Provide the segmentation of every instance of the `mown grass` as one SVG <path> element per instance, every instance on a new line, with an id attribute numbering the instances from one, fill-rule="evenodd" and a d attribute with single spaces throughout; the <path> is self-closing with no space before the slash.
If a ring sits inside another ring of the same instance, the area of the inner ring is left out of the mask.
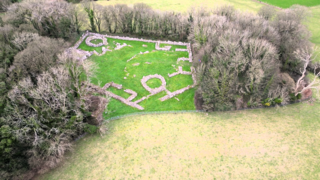
<path id="1" fill-rule="evenodd" d="M 93 56 L 89 59 L 94 62 L 98 68 L 92 81 L 93 83 L 102 87 L 107 83 L 112 82 L 123 85 L 123 89 L 119 90 L 115 88 L 111 88 L 110 91 L 125 98 L 130 96 L 122 90 L 129 89 L 133 90 L 139 94 L 132 102 L 150 94 L 141 84 L 141 80 L 144 76 L 158 74 L 164 77 L 167 83 L 166 88 L 172 92 L 193 84 L 193 81 L 191 75 L 179 75 L 169 78 L 167 74 L 177 72 L 178 66 L 182 66 L 184 71 L 190 71 L 191 63 L 184 61 L 177 62 L 178 57 L 188 57 L 188 52 L 176 52 L 175 48 L 183 48 L 180 46 L 173 46 L 171 51 L 155 51 L 155 43 L 147 43 L 136 41 L 127 41 L 108 38 L 108 45 L 110 49 L 114 49 L 116 42 L 121 44 L 126 43 L 133 47 L 127 46 L 119 50 L 116 50 L 109 52 L 102 56 Z M 146 100 L 143 101 L 138 104 L 145 108 L 145 111 L 158 111 L 181 110 L 194 110 L 195 108 L 193 97 L 194 95 L 194 91 L 192 88 L 177 96 L 163 102 L 158 99 L 166 95 L 166 93 L 162 92 L 156 95 L 150 97 Z M 108 106 L 107 114 L 103 114 L 105 118 L 108 118 L 135 112 L 141 112 L 141 111 L 112 98 Z M 95 49 L 98 53 L 102 52 L 102 47 L 97 48 L 86 46 L 85 41 L 79 45 L 80 49 L 91 51 Z M 147 84 L 151 84 L 152 88 L 161 86 L 157 80 L 154 79 L 147 82 Z M 126 61 L 134 56 L 136 57 L 128 62 Z M 149 53 L 144 54 L 140 54 L 140 52 L 146 53 L 144 52 L 149 51 Z M 148 47 L 143 47 L 144 44 Z"/>
<path id="2" fill-rule="evenodd" d="M 263 2 L 273 5 L 283 8 L 288 8 L 295 4 L 297 4 L 309 7 L 313 6 L 320 5 L 320 1 L 318 0 L 260 0 Z"/>
<path id="3" fill-rule="evenodd" d="M 94 44 L 98 44 L 104 42 L 100 39 L 95 39 L 91 41 L 90 42 Z"/>
<path id="4" fill-rule="evenodd" d="M 320 119 L 319 104 L 302 103 L 280 108 L 273 108 L 228 112 L 217 112 L 206 114 L 202 113 L 170 114 L 135 116 L 112 121 L 108 123 L 109 131 L 103 138 L 98 135 L 87 136 L 76 143 L 76 150 L 70 155 L 62 166 L 38 178 L 47 180 L 62 179 L 215 179 L 320 179 L 320 155 L 319 151 L 320 145 Z"/>

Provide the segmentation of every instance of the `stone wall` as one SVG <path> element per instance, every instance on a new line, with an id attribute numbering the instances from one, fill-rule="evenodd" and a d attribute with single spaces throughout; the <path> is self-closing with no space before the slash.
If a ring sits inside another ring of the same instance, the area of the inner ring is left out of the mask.
<path id="1" fill-rule="evenodd" d="M 100 47 L 104 45 L 107 45 L 108 44 L 107 39 L 107 38 L 102 35 L 93 35 L 89 37 L 88 37 L 85 42 L 86 42 L 87 45 L 91 47 Z M 98 44 L 94 44 L 90 42 L 93 40 L 95 39 L 100 39 L 104 42 Z"/>
<path id="2" fill-rule="evenodd" d="M 144 88 L 152 94 L 156 94 L 162 91 L 166 90 L 166 82 L 163 76 L 157 74 L 153 75 L 143 76 L 142 80 L 141 78 L 141 83 Z M 157 88 L 153 88 L 153 89 L 149 87 L 146 83 L 148 80 L 152 79 L 155 78 L 160 79 L 162 84 L 161 85 L 161 86 Z"/>
<path id="3" fill-rule="evenodd" d="M 159 99 L 162 101 L 164 101 L 184 92 L 189 89 L 193 88 L 196 84 L 195 69 L 191 66 L 191 72 L 183 71 L 180 65 L 177 72 L 167 75 L 170 77 L 172 77 L 179 74 L 192 75 L 193 84 L 179 90 L 172 92 L 166 89 L 166 82 L 163 76 L 157 74 L 145 76 L 141 79 L 142 86 L 148 91 L 150 92 L 150 95 L 142 97 L 142 98 L 133 102 L 131 101 L 138 95 L 134 90 L 127 89 L 123 91 L 132 95 L 129 98 L 125 99 L 124 98 L 106 90 L 111 86 L 118 89 L 122 89 L 122 85 L 111 82 L 105 84 L 105 86 L 101 89 L 105 91 L 105 94 L 122 102 L 128 105 L 143 111 L 144 108 L 137 104 L 150 97 L 162 91 L 166 91 L 167 95 Z M 176 61 L 187 61 L 192 62 L 192 53 L 190 43 L 177 42 L 167 41 L 160 41 L 148 40 L 136 38 L 124 37 L 116 36 L 102 35 L 94 33 L 91 33 L 87 31 L 87 32 L 83 34 L 77 43 L 72 47 L 67 50 L 68 53 L 72 53 L 71 50 L 76 49 L 81 56 L 80 60 L 84 60 L 89 57 L 93 54 L 100 56 L 111 50 L 104 47 L 102 49 L 102 53 L 100 54 L 94 50 L 89 52 L 77 49 L 85 38 L 88 46 L 97 47 L 107 44 L 107 38 L 117 39 L 131 41 L 138 41 L 150 43 L 155 43 L 155 49 L 160 50 L 169 51 L 171 48 L 171 46 L 167 46 L 160 48 L 161 43 L 165 44 L 186 46 L 188 49 L 182 49 L 176 48 L 176 51 L 187 51 L 189 55 L 188 57 L 181 57 Z M 159 88 L 151 88 L 145 83 L 152 78 L 157 78 L 161 80 L 162 84 Z M 89 42 L 94 39 L 102 39 L 104 43 L 94 44 Z M 116 49 L 120 49 L 128 45 L 125 43 L 121 46 L 118 42 Z M 128 62 L 133 59 L 136 55 L 126 61 Z M 147 51 L 144 53 L 140 52 L 140 54 L 150 53 Z M 124 71 L 126 72 L 126 68 Z"/>

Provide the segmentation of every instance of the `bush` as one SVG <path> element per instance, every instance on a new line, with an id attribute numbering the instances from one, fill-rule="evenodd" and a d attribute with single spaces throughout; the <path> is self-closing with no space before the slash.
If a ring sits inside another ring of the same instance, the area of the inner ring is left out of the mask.
<path id="1" fill-rule="evenodd" d="M 22 24 L 32 24 L 35 30 L 37 30 L 40 35 L 49 37 L 69 39 L 74 32 L 79 32 L 80 24 L 79 13 L 76 8 L 76 5 L 71 4 L 64 1 L 56 1 L 34 0 L 29 1 L 22 1 L 21 3 L 17 3 L 10 6 L 7 13 L 8 21 L 14 26 L 18 27 Z"/>
<path id="2" fill-rule="evenodd" d="M 84 128 L 84 131 L 90 134 L 94 134 L 97 133 L 98 127 L 93 125 L 87 124 L 86 124 Z"/>
<path id="3" fill-rule="evenodd" d="M 199 85 L 197 91 L 202 97 L 204 101 L 202 109 L 209 110 L 233 109 L 242 106 L 254 107 L 263 105 L 268 106 L 288 103 L 289 94 L 295 84 L 293 80 L 288 82 L 283 82 L 283 79 L 292 80 L 288 74 L 296 73 L 302 64 L 300 59 L 294 58 L 294 52 L 302 46 L 310 47 L 308 32 L 302 23 L 305 16 L 304 8 L 296 6 L 287 10 L 279 11 L 273 19 L 273 14 L 268 6 L 260 10 L 260 16 L 247 13 L 240 13 L 229 7 L 222 7 L 211 14 L 207 12 L 203 11 L 193 14 L 193 20 L 192 31 L 188 38 L 192 43 L 196 60 L 200 59 L 202 63 L 194 63 L 197 67 L 197 77 Z M 238 105 L 236 96 L 243 100 L 243 105 Z M 289 78 L 284 77 L 288 75 Z"/>
<path id="4" fill-rule="evenodd" d="M 85 123 L 88 112 L 87 104 L 85 104 L 88 91 L 85 86 L 81 86 L 83 79 L 83 68 L 72 61 L 67 60 L 60 66 L 51 68 L 51 69 L 42 73 L 36 77 L 36 85 L 29 76 L 22 80 L 9 92 L 8 96 L 9 100 L 4 112 L 4 116 L 0 120 L 1 133 L 0 154 L 0 158 L 5 160 L 4 164 L 0 164 L 2 170 L 12 175 L 23 167 L 16 165 L 21 161 L 25 168 L 33 169 L 41 171 L 54 167 L 61 159 L 66 151 L 70 150 L 72 145 L 71 141 L 86 130 L 89 132 L 96 132 L 95 128 Z"/>

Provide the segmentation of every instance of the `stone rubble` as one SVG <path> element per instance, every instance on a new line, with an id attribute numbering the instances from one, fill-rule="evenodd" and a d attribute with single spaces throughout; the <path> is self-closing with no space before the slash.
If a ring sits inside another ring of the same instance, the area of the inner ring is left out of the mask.
<path id="1" fill-rule="evenodd" d="M 115 82 L 109 82 L 111 83 L 106 83 L 103 88 L 105 90 L 109 88 L 110 86 L 113 87 L 114 87 L 120 90 L 121 88 L 122 90 L 122 85 L 114 83 Z"/>
<path id="2" fill-rule="evenodd" d="M 169 77 L 171 77 L 175 76 L 179 74 L 187 75 L 191 75 L 192 74 L 192 70 L 191 72 L 185 71 L 183 71 L 181 66 L 178 66 L 178 72 L 172 73 L 173 74 L 168 74 Z"/>
<path id="3" fill-rule="evenodd" d="M 105 40 L 105 45 L 109 43 L 107 43 L 107 38 L 117 39 L 131 41 L 138 41 L 151 43 L 155 43 L 156 49 L 158 48 L 160 50 L 170 50 L 168 47 L 172 48 L 169 46 L 164 47 L 164 49 L 163 49 L 158 46 L 162 43 L 164 44 L 179 45 L 186 46 L 188 51 L 189 55 L 188 59 L 179 59 L 178 57 L 178 61 L 182 60 L 189 60 L 189 62 L 192 62 L 192 57 L 191 44 L 189 43 L 180 42 L 166 41 L 144 40 L 146 39 L 140 38 L 142 39 L 136 38 L 125 37 L 117 36 L 103 35 L 96 33 L 91 33 L 87 31 L 81 37 L 75 44 L 73 47 L 69 48 L 70 49 L 77 49 L 84 39 L 88 36 L 93 36 L 101 38 L 104 40 Z M 110 49 L 109 51 L 111 51 Z M 153 51 L 155 51 L 154 49 Z M 83 58 L 82 60 L 84 60 Z M 177 49 L 176 50 L 177 52 Z M 178 50 L 179 52 L 179 49 Z M 185 52 L 185 49 L 184 50 Z"/>
<path id="4" fill-rule="evenodd" d="M 124 98 L 113 93 L 109 91 L 105 91 L 105 93 L 106 95 L 118 100 L 122 102 L 123 103 L 138 109 L 140 110 L 144 110 L 144 108 L 137 104 L 142 101 L 131 102 L 131 100 L 135 98 L 137 95 L 138 94 L 134 91 L 129 89 L 127 89 L 123 91 L 132 95 L 129 98 L 125 99 Z M 111 86 L 120 89 L 122 89 L 122 85 L 117 84 L 112 82 L 108 83 L 106 83 L 102 89 L 105 90 L 109 88 Z"/>
<path id="5" fill-rule="evenodd" d="M 93 47 L 99 47 L 105 45 L 107 45 L 108 44 L 107 39 L 105 36 L 98 34 L 94 34 L 94 35 L 87 37 L 86 41 L 85 41 L 88 46 Z M 104 42 L 97 44 L 91 43 L 92 39 L 93 40 L 96 39 L 100 39 Z"/>
<path id="6" fill-rule="evenodd" d="M 160 41 L 157 41 L 155 47 L 156 51 L 157 50 L 169 51 L 171 48 L 171 46 L 166 46 L 162 48 L 160 48 Z"/>
<path id="7" fill-rule="evenodd" d="M 143 97 L 140 99 L 134 102 L 135 104 L 136 102 L 136 104 L 141 102 L 146 99 L 148 98 L 144 96 L 145 97 Z"/>
<path id="8" fill-rule="evenodd" d="M 141 83 L 143 87 L 153 95 L 154 94 L 156 94 L 162 91 L 166 90 L 166 82 L 163 76 L 156 74 L 154 75 L 143 76 L 142 80 L 141 78 Z M 151 88 L 145 83 L 149 80 L 154 78 L 157 78 L 161 80 L 161 86 L 157 88 L 151 89 L 153 88 Z"/>
<path id="9" fill-rule="evenodd" d="M 126 46 L 128 45 L 125 43 L 124 43 L 121 45 L 120 43 L 116 43 L 116 47 L 115 50 L 119 50 Z"/>
<path id="10" fill-rule="evenodd" d="M 135 55 L 128 60 L 126 61 L 128 62 L 132 60 L 132 59 L 136 57 L 136 55 Z"/>
<path id="11" fill-rule="evenodd" d="M 187 61 L 192 62 L 192 59 L 184 57 L 181 57 L 177 59 L 177 62 L 182 61 Z"/>
<path id="12" fill-rule="evenodd" d="M 176 51 L 188 51 L 188 49 L 182 49 L 176 48 L 175 52 Z"/>
<path id="13" fill-rule="evenodd" d="M 134 91 L 130 89 L 127 89 L 123 91 L 129 94 L 130 94 L 132 95 L 128 98 L 126 99 L 129 101 L 133 100 L 137 95 L 138 94 Z"/>
<path id="14" fill-rule="evenodd" d="M 152 94 L 144 97 L 134 102 L 130 102 L 137 96 L 137 93 L 129 89 L 126 89 L 125 92 L 132 94 L 128 99 L 124 99 L 124 98 L 114 94 L 112 92 L 106 91 L 106 95 L 108 95 L 130 106 L 134 107 L 138 109 L 143 110 L 144 108 L 137 104 L 149 97 L 158 93 L 162 91 L 166 91 L 167 95 L 159 99 L 162 101 L 164 101 L 182 93 L 187 90 L 194 87 L 196 84 L 195 69 L 191 66 L 191 72 L 183 71 L 180 65 L 177 70 L 179 71 L 172 74 L 168 74 L 169 77 L 172 77 L 178 74 L 192 75 L 193 85 L 189 85 L 186 87 L 173 92 L 168 91 L 166 88 L 166 82 L 163 76 L 157 74 L 153 75 L 146 76 L 141 79 L 141 82 L 144 88 Z M 67 52 L 70 53 L 72 49 L 78 50 L 77 51 L 81 56 L 80 60 L 82 61 L 95 54 L 100 56 L 104 54 L 108 51 L 112 51 L 107 48 L 102 47 L 102 53 L 100 54 L 95 51 L 90 51 L 90 52 L 77 49 L 86 37 L 89 36 L 86 40 L 87 45 L 90 44 L 90 41 L 94 39 L 102 39 L 104 45 L 107 45 L 107 38 L 119 39 L 123 40 L 132 41 L 138 41 L 150 43 L 155 43 L 155 49 L 157 50 L 152 50 L 152 52 L 159 50 L 169 51 L 171 48 L 171 46 L 167 46 L 160 48 L 161 43 L 165 44 L 186 46 L 188 49 L 182 49 L 176 48 L 176 51 L 187 51 L 189 55 L 189 58 L 184 57 L 178 58 L 177 62 L 182 61 L 187 61 L 192 62 L 192 53 L 190 43 L 177 42 L 167 41 L 158 41 L 141 39 L 137 38 L 123 37 L 118 36 L 102 35 L 94 33 L 87 32 L 82 35 L 82 36 L 73 47 L 67 49 Z M 157 78 L 161 80 L 162 84 L 160 87 L 152 89 L 145 83 L 151 78 Z M 112 86 L 118 89 L 122 89 L 122 85 L 117 84 L 112 82 L 108 83 L 107 82 L 103 88 L 105 90 Z M 121 46 L 118 42 L 116 49 L 120 49 L 126 46 L 130 46 L 125 43 Z M 95 47 L 102 44 L 100 43 L 97 45 L 92 43 L 94 48 Z M 126 61 L 128 62 L 133 59 L 136 55 Z M 149 62 L 144 62 L 147 64 L 152 64 Z M 141 54 L 149 53 L 149 51 L 145 51 L 147 52 Z M 125 67 L 124 71 L 127 72 Z M 143 46 L 147 48 L 147 45 Z M 180 100 L 175 97 L 178 101 Z M 136 77 L 135 75 L 132 77 Z"/>
<path id="15" fill-rule="evenodd" d="M 118 100 L 127 105 L 131 106 L 140 110 L 144 110 L 145 109 L 141 106 L 136 103 L 138 102 L 133 102 L 129 101 L 126 99 L 125 99 L 122 97 L 112 93 L 113 92 L 106 91 L 106 95 L 107 95 L 113 98 Z"/>

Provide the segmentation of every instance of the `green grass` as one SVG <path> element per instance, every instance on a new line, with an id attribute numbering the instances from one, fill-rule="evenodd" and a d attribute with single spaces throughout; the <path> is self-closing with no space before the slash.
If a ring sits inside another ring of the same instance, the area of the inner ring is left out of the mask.
<path id="1" fill-rule="evenodd" d="M 159 79 L 151 79 L 145 83 L 151 88 L 159 88 L 162 84 L 161 80 Z"/>
<path id="2" fill-rule="evenodd" d="M 103 137 L 97 135 L 87 136 L 76 143 L 75 151 L 67 156 L 65 163 L 61 166 L 38 178 L 43 180 L 78 179 L 215 179 L 320 179 L 320 142 L 320 114 L 319 110 L 320 104 L 303 103 L 281 108 L 272 108 L 242 111 L 224 112 L 218 112 L 206 114 L 202 113 L 170 114 L 135 116 L 112 121 L 107 125 L 109 129 L 108 134 Z"/>
<path id="3" fill-rule="evenodd" d="M 316 53 L 318 53 L 317 59 L 314 61 L 319 62 L 320 62 L 320 4 L 319 6 L 311 7 L 309 9 L 311 13 L 311 17 L 309 18 L 308 19 L 307 26 L 310 31 L 312 35 L 311 39 L 310 39 L 311 41 L 315 46 L 318 50 Z"/>
<path id="4" fill-rule="evenodd" d="M 130 95 L 122 90 L 129 89 L 133 90 L 139 94 L 132 102 L 150 94 L 142 85 L 141 82 L 142 77 L 148 75 L 159 74 L 165 78 L 167 84 L 166 86 L 168 90 L 172 92 L 193 84 L 193 81 L 191 75 L 179 75 L 169 78 L 167 74 L 177 72 L 178 66 L 182 66 L 184 71 L 191 71 L 190 68 L 191 63 L 182 61 L 177 64 L 177 59 L 180 57 L 188 57 L 188 52 L 176 52 L 174 48 L 183 48 L 180 46 L 173 46 L 171 51 L 155 51 L 155 43 L 147 43 L 136 41 L 127 41 L 108 38 L 108 45 L 110 49 L 114 49 L 116 42 L 121 44 L 126 43 L 133 47 L 127 46 L 119 50 L 114 50 L 102 56 L 93 56 L 89 59 L 97 65 L 98 69 L 92 82 L 97 85 L 103 86 L 107 83 L 112 82 L 123 85 L 123 89 L 119 90 L 115 88 L 111 88 L 110 91 L 127 99 Z M 194 95 L 194 91 L 192 88 L 177 96 L 163 102 L 158 99 L 166 95 L 165 91 L 150 97 L 146 100 L 143 101 L 138 104 L 145 108 L 145 111 L 158 111 L 181 110 L 193 110 L 195 109 L 193 97 Z M 112 99 L 108 105 L 108 113 L 103 115 L 106 118 L 142 111 L 124 104 L 116 99 Z M 102 47 L 95 48 L 87 46 L 84 40 L 78 48 L 89 51 L 96 50 L 98 53 L 102 52 Z M 150 79 L 147 83 L 154 87 L 159 87 L 160 85 L 157 79 Z M 131 57 L 136 56 L 131 61 L 127 62 Z M 145 52 L 150 51 L 146 54 L 140 54 L 140 52 Z M 143 45 L 147 45 L 147 47 L 143 47 Z"/>
<path id="5" fill-rule="evenodd" d="M 63 165 L 37 179 L 152 179 L 282 179 L 320 179 L 320 143 L 320 103 L 302 103 L 280 108 L 270 108 L 244 111 L 222 112 L 217 112 L 206 114 L 199 114 L 193 113 L 133 116 L 112 121 L 108 124 L 109 130 L 107 135 L 103 137 L 97 135 L 87 136 L 76 143 L 75 150 L 68 155 Z M 204 5 L 205 7 L 212 8 L 226 4 L 234 5 L 238 9 L 256 12 L 262 5 L 250 0 L 213 0 L 209 1 L 203 0 L 173 0 L 155 1 L 147 0 L 143 1 L 137 0 L 118 0 L 116 1 L 99 1 L 102 5 L 121 3 L 132 4 L 138 2 L 144 2 L 156 9 L 186 12 L 190 6 Z M 320 6 L 309 7 L 312 16 L 307 24 L 312 34 L 311 41 L 320 48 Z"/>
<path id="6" fill-rule="evenodd" d="M 95 39 L 91 41 L 90 42 L 94 44 L 98 44 L 104 42 L 100 39 Z"/>
<path id="7" fill-rule="evenodd" d="M 295 4 L 297 4 L 309 7 L 313 6 L 320 5 L 320 1 L 318 0 L 260 0 L 260 1 L 273 5 L 283 8 L 288 8 Z"/>
<path id="8" fill-rule="evenodd" d="M 162 1 L 156 0 L 143 0 L 145 1 L 139 0 L 109 0 L 111 1 L 105 0 L 99 0 L 98 3 L 102 5 L 126 4 L 130 5 L 131 6 L 136 3 L 144 3 L 150 5 L 152 8 L 161 10 L 166 11 L 171 11 L 186 12 L 191 9 L 195 7 L 201 6 L 207 8 L 213 9 L 224 5 L 232 5 L 238 9 L 240 9 L 244 11 L 256 12 L 256 10 L 260 8 L 262 5 L 258 3 L 256 3 L 250 0 L 209 0 L 211 1 L 205 0 L 160 0 Z"/>

